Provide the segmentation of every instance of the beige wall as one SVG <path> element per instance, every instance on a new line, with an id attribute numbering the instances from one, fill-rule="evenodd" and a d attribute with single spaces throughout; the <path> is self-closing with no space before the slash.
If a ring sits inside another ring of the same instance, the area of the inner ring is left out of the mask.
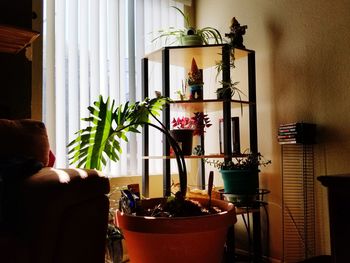
<path id="1" fill-rule="evenodd" d="M 299 121 L 312 122 L 318 125 L 318 142 L 315 153 L 316 176 L 327 174 L 345 173 L 350 171 L 350 164 L 348 160 L 350 151 L 349 92 L 350 80 L 350 33 L 348 27 L 350 23 L 350 0 L 327 1 L 323 0 L 296 1 L 278 0 L 263 1 L 259 0 L 240 1 L 236 0 L 196 0 L 196 6 L 197 10 L 196 15 L 198 27 L 211 26 L 218 28 L 221 33 L 228 32 L 231 18 L 235 16 L 242 25 L 249 25 L 244 40 L 246 48 L 256 50 L 257 94 L 259 150 L 267 157 L 273 160 L 273 164 L 269 169 L 264 169 L 261 178 L 263 186 L 272 190 L 269 199 L 269 208 L 271 229 L 270 238 L 270 254 L 275 258 L 282 258 L 281 179 L 280 167 L 281 155 L 280 146 L 276 143 L 277 130 L 280 123 Z M 320 234 L 318 238 L 318 253 L 329 253 L 329 248 L 326 197 L 324 188 L 317 183 L 317 194 L 323 201 L 318 203 L 317 217 L 322 223 L 318 230 Z"/>

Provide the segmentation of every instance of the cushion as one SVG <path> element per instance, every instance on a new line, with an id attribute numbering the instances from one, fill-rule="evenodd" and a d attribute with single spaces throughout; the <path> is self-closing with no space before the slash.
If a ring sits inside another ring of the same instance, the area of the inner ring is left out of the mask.
<path id="1" fill-rule="evenodd" d="M 55 162 L 56 158 L 53 152 L 50 150 L 49 153 L 49 161 L 47 166 L 50 167 L 54 167 Z"/>
<path id="2" fill-rule="evenodd" d="M 45 126 L 43 122 L 39 121 L 26 119 L 22 120 L 14 120 L 0 119 L 0 155 L 5 156 L 23 156 L 34 159 L 40 162 L 45 166 L 47 166 L 49 162 L 49 154 L 50 150 L 48 138 Z"/>

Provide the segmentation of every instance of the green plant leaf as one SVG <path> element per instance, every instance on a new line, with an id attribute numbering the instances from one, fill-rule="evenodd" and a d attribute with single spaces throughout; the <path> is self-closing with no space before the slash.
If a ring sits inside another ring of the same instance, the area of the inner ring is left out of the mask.
<path id="1" fill-rule="evenodd" d="M 101 170 L 102 168 L 101 162 L 103 161 L 103 153 L 105 149 L 108 140 L 111 134 L 112 118 L 112 114 L 114 106 L 114 100 L 111 107 L 109 99 L 104 103 L 102 96 L 100 96 L 98 101 L 94 103 L 94 106 L 89 106 L 88 109 L 91 115 L 89 118 L 82 119 L 91 123 L 91 126 L 88 127 L 79 131 L 77 137 L 73 141 L 68 144 L 68 147 L 72 149 L 68 152 L 73 154 L 71 164 L 78 162 L 78 167 L 81 167 Z"/>
<path id="2" fill-rule="evenodd" d="M 76 138 L 67 145 L 69 149 L 69 159 L 71 164 L 77 163 L 77 166 L 87 168 L 101 170 L 106 164 L 108 159 L 114 161 L 118 161 L 122 152 L 120 144 L 120 140 L 128 141 L 127 132 L 140 133 L 138 128 L 141 124 L 150 123 L 149 115 L 159 116 L 160 112 L 165 104 L 169 102 L 169 99 L 163 97 L 151 99 L 145 99 L 144 101 L 131 104 L 128 102 L 120 105 L 114 109 L 114 99 L 111 103 L 109 97 L 105 102 L 101 95 L 98 100 L 93 105 L 88 107 L 90 114 L 88 118 L 81 119 L 89 123 L 87 127 L 76 132 Z"/>
<path id="3" fill-rule="evenodd" d="M 185 14 L 182 10 L 175 6 L 170 6 L 175 9 L 183 16 L 185 23 L 185 27 L 187 28 L 191 27 L 190 26 L 189 16 Z"/>

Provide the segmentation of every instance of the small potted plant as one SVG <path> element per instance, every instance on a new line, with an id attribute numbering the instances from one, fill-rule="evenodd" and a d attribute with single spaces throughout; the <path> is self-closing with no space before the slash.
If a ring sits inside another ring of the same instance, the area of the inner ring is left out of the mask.
<path id="1" fill-rule="evenodd" d="M 230 61 L 229 68 L 235 68 L 235 48 L 245 49 L 245 46 L 243 44 L 243 35 L 246 33 L 247 25 L 241 26 L 235 17 L 233 17 L 231 22 L 230 31 L 231 32 L 224 35 L 230 39 L 229 44 L 231 49 L 230 56 Z M 220 99 L 228 98 L 232 98 L 236 91 L 240 100 L 242 92 L 236 87 L 239 82 L 235 82 L 231 80 L 227 83 L 221 83 L 222 87 L 217 89 L 216 94 L 217 92 L 217 98 Z M 223 69 L 224 65 L 221 60 L 217 65 L 217 76 Z"/>
<path id="2" fill-rule="evenodd" d="M 205 159 L 205 162 L 219 169 L 220 174 L 221 173 L 224 185 L 224 193 L 227 199 L 238 204 L 246 204 L 255 201 L 258 189 L 259 181 L 258 179 L 259 167 L 264 166 L 271 164 L 271 160 L 265 160 L 261 153 L 249 153 L 242 157 L 235 157 L 230 161 L 222 161 Z"/>
<path id="3" fill-rule="evenodd" d="M 166 42 L 170 42 L 170 45 L 177 43 L 184 46 L 201 45 L 206 45 L 210 44 L 211 40 L 212 40 L 214 44 L 218 44 L 222 43 L 222 37 L 219 31 L 212 27 L 206 27 L 199 29 L 197 29 L 191 26 L 189 16 L 185 14 L 182 10 L 174 6 L 171 7 L 175 9 L 179 12 L 179 14 L 183 16 L 185 24 L 183 28 L 178 28 L 170 27 L 167 29 L 162 29 L 158 31 L 158 36 L 152 41 L 155 41 L 161 38 L 166 38 Z"/>
<path id="4" fill-rule="evenodd" d="M 200 136 L 205 133 L 205 129 L 210 127 L 211 125 L 208 115 L 201 112 L 195 112 L 193 117 L 183 117 L 173 118 L 171 123 L 172 127 L 171 134 L 178 143 L 182 149 L 184 155 L 192 155 L 192 150 L 193 136 Z"/>
<path id="5" fill-rule="evenodd" d="M 232 98 L 236 92 L 238 94 L 240 101 L 241 99 L 242 92 L 238 87 L 237 89 L 237 84 L 238 86 L 239 82 L 234 82 L 230 81 L 232 82 L 226 83 L 221 82 L 222 87 L 218 88 L 216 91 L 217 95 L 217 99 L 219 99 Z"/>

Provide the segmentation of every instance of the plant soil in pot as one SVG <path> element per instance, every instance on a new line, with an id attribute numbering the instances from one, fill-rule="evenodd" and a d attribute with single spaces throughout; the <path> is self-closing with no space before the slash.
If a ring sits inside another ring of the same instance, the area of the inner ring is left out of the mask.
<path id="1" fill-rule="evenodd" d="M 177 142 L 180 148 L 181 148 L 184 155 L 190 155 L 192 154 L 192 150 L 193 136 L 194 130 L 192 129 L 174 129 L 170 131 L 170 132 L 172 136 Z"/>
<path id="2" fill-rule="evenodd" d="M 166 218 L 162 217 L 136 216 L 122 213 L 118 209 L 117 214 L 116 222 L 119 227 L 123 229 L 123 233 L 131 262 L 136 263 L 191 263 L 195 262 L 208 263 L 222 263 L 227 231 L 236 221 L 235 209 L 233 205 L 222 200 L 212 199 L 211 204 L 220 208 L 224 212 L 203 216 L 181 217 Z M 142 200 L 142 206 L 152 208 L 162 200 L 158 198 Z M 208 205 L 208 199 L 193 198 L 204 206 Z"/>

